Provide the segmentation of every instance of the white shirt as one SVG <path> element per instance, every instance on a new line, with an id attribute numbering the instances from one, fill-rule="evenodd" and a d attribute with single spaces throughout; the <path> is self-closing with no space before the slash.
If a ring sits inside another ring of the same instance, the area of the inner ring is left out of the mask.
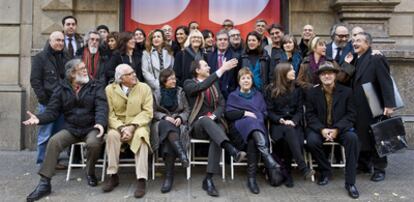
<path id="1" fill-rule="evenodd" d="M 76 39 L 74 35 L 70 38 L 72 38 L 72 41 L 71 41 L 74 52 L 73 55 L 75 56 L 77 49 L 78 48 L 76 43 Z M 69 38 L 66 34 L 65 37 L 65 44 L 67 49 L 68 49 L 69 39 Z"/>
<path id="2" fill-rule="evenodd" d="M 337 50 L 338 46 L 334 43 L 336 42 L 332 42 L 332 59 L 335 59 L 337 54 L 341 54 L 339 53 L 338 52 L 338 48 Z"/>
<path id="3" fill-rule="evenodd" d="M 129 87 L 127 87 L 121 84 L 121 88 L 123 92 L 127 95 L 129 90 Z"/>

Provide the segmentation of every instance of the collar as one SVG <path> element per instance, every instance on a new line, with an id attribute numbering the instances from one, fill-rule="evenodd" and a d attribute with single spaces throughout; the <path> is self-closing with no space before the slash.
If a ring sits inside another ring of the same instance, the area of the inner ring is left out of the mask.
<path id="1" fill-rule="evenodd" d="M 336 44 L 333 40 L 332 43 L 332 49 L 335 50 L 336 50 L 338 46 Z"/>
<path id="2" fill-rule="evenodd" d="M 121 88 L 124 93 L 127 93 L 129 89 L 130 88 L 121 84 Z"/>

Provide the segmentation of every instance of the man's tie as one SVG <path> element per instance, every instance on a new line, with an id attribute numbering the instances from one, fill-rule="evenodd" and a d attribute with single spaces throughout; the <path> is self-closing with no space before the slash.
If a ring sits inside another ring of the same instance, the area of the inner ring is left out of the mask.
<path id="1" fill-rule="evenodd" d="M 337 47 L 337 53 L 335 57 L 335 61 L 339 64 L 340 58 L 341 49 L 343 49 L 341 47 Z"/>
<path id="2" fill-rule="evenodd" d="M 223 61 L 223 53 L 219 53 L 218 56 L 218 68 L 217 69 L 221 68 Z"/>
<path id="3" fill-rule="evenodd" d="M 69 57 L 72 58 L 73 58 L 74 54 L 74 49 L 72 43 L 72 37 L 69 37 L 68 40 L 68 47 Z"/>

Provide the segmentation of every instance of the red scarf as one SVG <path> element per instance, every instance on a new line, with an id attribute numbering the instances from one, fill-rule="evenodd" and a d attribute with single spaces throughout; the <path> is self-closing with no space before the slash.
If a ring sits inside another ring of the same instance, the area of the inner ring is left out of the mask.
<path id="1" fill-rule="evenodd" d="M 86 47 L 85 46 L 83 53 L 82 61 L 84 62 L 87 67 L 88 71 L 88 73 L 91 79 L 93 79 L 95 78 L 98 71 L 98 63 L 100 55 L 99 56 L 99 51 L 96 52 L 94 57 L 93 66 L 94 67 L 92 70 L 92 54 L 90 54 L 89 49 Z"/>

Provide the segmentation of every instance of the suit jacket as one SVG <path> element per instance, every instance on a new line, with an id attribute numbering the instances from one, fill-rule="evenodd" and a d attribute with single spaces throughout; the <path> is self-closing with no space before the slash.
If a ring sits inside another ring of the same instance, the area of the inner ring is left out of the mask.
<path id="1" fill-rule="evenodd" d="M 71 59 L 72 57 L 73 59 L 76 54 L 77 50 L 81 49 L 82 47 L 83 49 L 84 44 L 82 36 L 78 35 L 80 34 L 75 33 L 75 34 L 76 50 L 74 46 L 74 51 L 75 55 L 71 55 L 69 52 L 66 42 L 65 42 L 64 46 L 64 50 L 63 50 L 65 54 L 66 57 Z"/>
<path id="2" fill-rule="evenodd" d="M 135 130 L 133 139 L 129 142 L 131 150 L 135 153 L 139 150 L 139 147 L 143 144 L 142 140 L 143 138 L 146 144 L 150 145 L 149 135 L 150 131 L 149 125 L 153 117 L 153 96 L 150 87 L 144 83 L 138 82 L 131 90 L 128 97 L 122 90 L 120 84 L 114 83 L 108 85 L 105 89 L 109 108 L 108 123 L 109 129 L 118 130 L 121 126 L 130 125 L 132 124 L 137 126 L 136 130 Z"/>
<path id="3" fill-rule="evenodd" d="M 322 85 L 318 85 L 312 88 L 307 92 L 306 101 L 306 108 L 307 110 L 306 115 L 308 126 L 309 128 L 319 134 L 323 128 L 337 128 L 340 134 L 352 129 L 354 126 L 356 115 L 355 107 L 351 89 L 336 82 L 335 88 L 333 92 L 332 115 L 332 125 L 333 126 L 329 127 L 326 122 L 327 118 L 327 106 L 324 93 L 322 87 Z"/>
<path id="4" fill-rule="evenodd" d="M 341 52 L 339 61 L 339 65 L 342 65 L 344 62 L 346 56 L 349 52 L 354 53 L 353 49 L 352 44 L 353 43 L 349 42 L 347 44 Z M 329 58 L 336 59 L 333 56 L 332 43 L 334 42 L 331 42 L 326 45 L 326 57 Z"/>
<path id="5" fill-rule="evenodd" d="M 385 57 L 381 55 L 372 55 L 371 49 L 370 49 L 358 58 L 355 62 L 356 71 L 353 78 L 352 83 L 356 103 L 357 117 L 356 129 L 362 144 L 362 150 L 369 150 L 373 148 L 374 143 L 370 134 L 370 124 L 376 123 L 376 119 L 373 118 L 363 89 L 361 84 L 371 82 L 377 94 L 381 104 L 384 107 L 396 107 L 392 80 L 390 74 L 390 70 L 389 65 Z"/>
<path id="6" fill-rule="evenodd" d="M 225 99 L 227 99 L 228 95 L 237 88 L 237 69 L 240 69 L 240 62 L 237 67 L 224 73 L 220 79 L 219 80 L 220 89 Z M 208 54 L 207 55 L 207 62 L 211 68 L 210 73 L 213 73 L 218 70 L 218 50 L 216 49 L 215 51 Z M 229 49 L 224 53 L 224 58 L 226 58 L 226 60 L 230 60 L 234 58 L 239 59 L 239 55 Z"/>

